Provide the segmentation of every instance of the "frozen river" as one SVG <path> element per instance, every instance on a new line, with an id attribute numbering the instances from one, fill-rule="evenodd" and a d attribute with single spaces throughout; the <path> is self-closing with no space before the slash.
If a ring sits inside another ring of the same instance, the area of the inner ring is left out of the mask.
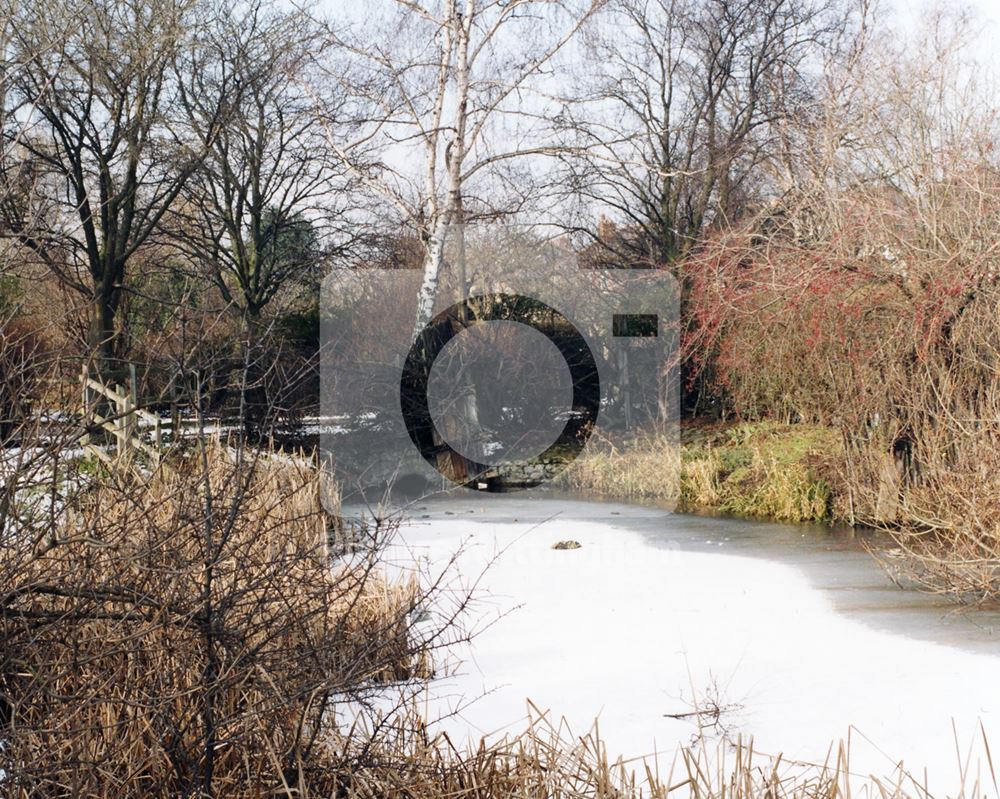
<path id="1" fill-rule="evenodd" d="M 705 727 L 709 738 L 753 736 L 756 750 L 805 761 L 823 761 L 831 743 L 850 737 L 852 773 L 893 775 L 899 762 L 923 784 L 926 767 L 932 791 L 955 795 L 961 760 L 972 773 L 980 766 L 983 793 L 996 796 L 982 747 L 981 722 L 996 750 L 1000 737 L 1000 613 L 960 611 L 942 600 L 896 588 L 849 535 L 824 529 L 674 514 L 651 507 L 553 498 L 469 494 L 465 500 L 431 500 L 412 509 L 393 559 L 416 558 L 437 573 L 462 549 L 447 584 L 458 589 L 483 573 L 469 617 L 483 629 L 470 645 L 457 649 L 458 670 L 432 684 L 428 713 L 461 739 L 523 728 L 527 700 L 568 720 L 574 732 L 584 733 L 596 717 L 610 754 L 632 757 L 659 752 L 661 761 L 696 734 L 699 716 L 686 715 L 697 709 L 720 708 L 719 723 Z M 569 538 L 581 543 L 579 550 L 553 550 L 551 544 Z"/>

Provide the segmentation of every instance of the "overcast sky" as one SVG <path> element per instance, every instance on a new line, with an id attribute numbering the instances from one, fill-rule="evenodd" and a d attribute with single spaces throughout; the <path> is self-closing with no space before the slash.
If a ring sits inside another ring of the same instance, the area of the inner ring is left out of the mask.
<path id="1" fill-rule="evenodd" d="M 1000 0 L 968 0 L 960 5 L 966 6 L 976 12 L 995 26 L 1000 20 Z M 928 7 L 928 3 L 917 0 L 895 0 L 894 4 L 901 13 L 912 18 L 919 17 L 920 13 Z"/>
<path id="2" fill-rule="evenodd" d="M 990 63 L 996 68 L 1000 68 L 1000 0 L 965 0 L 965 2 L 955 2 L 954 6 L 968 8 L 974 18 L 982 22 L 978 58 Z M 917 26 L 921 17 L 935 3 L 922 0 L 889 0 L 902 24 L 913 28 Z"/>

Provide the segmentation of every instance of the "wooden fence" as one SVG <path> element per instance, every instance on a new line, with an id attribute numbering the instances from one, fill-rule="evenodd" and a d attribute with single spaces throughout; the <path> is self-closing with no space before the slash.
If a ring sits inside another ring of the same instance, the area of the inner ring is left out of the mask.
<path id="1" fill-rule="evenodd" d="M 81 440 L 83 448 L 109 463 L 123 457 L 132 457 L 138 450 L 146 453 L 156 464 L 160 461 L 163 445 L 162 423 L 159 417 L 138 407 L 136 396 L 136 377 L 134 364 L 129 367 L 129 385 L 108 385 L 91 377 L 85 364 L 81 371 L 82 394 L 82 417 L 85 425 L 89 430 L 102 429 L 111 434 L 114 447 L 114 457 L 110 455 L 105 445 L 93 441 L 90 433 L 85 433 Z M 152 445 L 144 440 L 140 422 L 148 422 L 152 435 Z M 107 409 L 107 415 L 101 414 L 102 409 Z"/>

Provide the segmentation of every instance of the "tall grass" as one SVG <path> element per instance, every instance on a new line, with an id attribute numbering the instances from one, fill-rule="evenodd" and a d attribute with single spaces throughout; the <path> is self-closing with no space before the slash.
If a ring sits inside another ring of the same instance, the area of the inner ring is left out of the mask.
<path id="1" fill-rule="evenodd" d="M 722 458 L 716 453 L 710 450 L 702 455 L 682 460 L 681 475 L 681 494 L 686 508 L 720 508 L 723 503 L 723 490 L 722 483 L 723 471 Z"/>
<path id="2" fill-rule="evenodd" d="M 679 476 L 680 470 L 679 445 L 663 436 L 653 435 L 631 441 L 620 447 L 609 441 L 588 446 L 583 455 L 573 462 L 560 477 L 562 485 L 573 490 L 586 491 L 601 495 L 628 498 L 655 498 L 674 503 L 680 498 Z"/>
<path id="3" fill-rule="evenodd" d="M 720 510 L 731 513 L 795 523 L 824 521 L 830 518 L 831 494 L 827 482 L 812 475 L 802 463 L 782 463 L 775 458 L 763 455 L 759 450 L 755 450 L 751 465 L 739 479 L 728 481 L 717 505 Z"/>
<path id="4" fill-rule="evenodd" d="M 610 755 L 596 724 L 583 735 L 575 735 L 565 723 L 529 705 L 529 722 L 522 732 L 493 741 L 459 746 L 444 733 L 432 734 L 416 716 L 402 716 L 394 720 L 393 735 L 383 740 L 384 748 L 373 749 L 344 780 L 340 796 L 346 799 L 626 799 L 848 799 L 854 796 L 880 796 L 886 799 L 932 799 L 924 783 L 900 768 L 887 778 L 864 777 L 852 772 L 850 741 L 832 744 L 824 761 L 815 764 L 758 752 L 752 740 L 715 741 L 699 736 L 691 745 L 678 748 L 673 754 L 627 760 Z M 994 783 L 991 763 L 980 781 L 979 774 L 966 763 L 962 771 L 964 784 L 947 793 L 951 796 L 982 796 L 987 786 Z M 369 738 L 360 730 L 351 738 L 340 741 L 342 759 L 348 759 L 347 752 Z"/>
<path id="5" fill-rule="evenodd" d="M 675 504 L 682 510 L 708 510 L 789 522 L 819 522 L 833 519 L 835 493 L 816 463 L 828 456 L 835 443 L 831 431 L 814 428 L 759 423 L 687 432 L 681 447 L 661 436 L 639 435 L 620 443 L 603 440 L 590 445 L 564 474 L 561 484 L 573 490 L 620 498 L 652 498 Z"/>

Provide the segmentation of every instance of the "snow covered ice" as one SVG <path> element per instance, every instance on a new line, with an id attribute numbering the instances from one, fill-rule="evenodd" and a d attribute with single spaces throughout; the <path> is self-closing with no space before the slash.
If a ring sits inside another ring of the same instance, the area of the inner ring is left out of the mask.
<path id="1" fill-rule="evenodd" d="M 471 499 L 463 505 L 429 503 L 419 519 L 405 523 L 390 562 L 416 558 L 438 573 L 458 549 L 463 551 L 453 569 L 453 585 L 471 583 L 486 567 L 472 612 L 483 631 L 458 653 L 462 662 L 456 674 L 433 682 L 428 714 L 461 740 L 522 727 L 528 700 L 567 719 L 575 733 L 584 734 L 597 717 L 610 755 L 668 757 L 696 733 L 693 704 L 720 706 L 719 725 L 706 724 L 707 736 L 754 736 L 756 751 L 822 763 L 831 742 L 851 737 L 851 770 L 860 777 L 892 775 L 900 759 L 922 783 L 926 766 L 931 785 L 954 793 L 960 776 L 952 720 L 961 752 L 988 772 L 978 725 L 982 722 L 988 735 L 996 731 L 1000 697 L 996 617 L 968 619 L 932 598 L 896 590 L 864 552 L 831 552 L 822 535 L 802 535 L 800 528 L 675 515 L 651 508 L 556 500 L 522 501 L 508 497 Z M 562 538 L 580 541 L 580 550 L 556 551 L 550 546 Z"/>

